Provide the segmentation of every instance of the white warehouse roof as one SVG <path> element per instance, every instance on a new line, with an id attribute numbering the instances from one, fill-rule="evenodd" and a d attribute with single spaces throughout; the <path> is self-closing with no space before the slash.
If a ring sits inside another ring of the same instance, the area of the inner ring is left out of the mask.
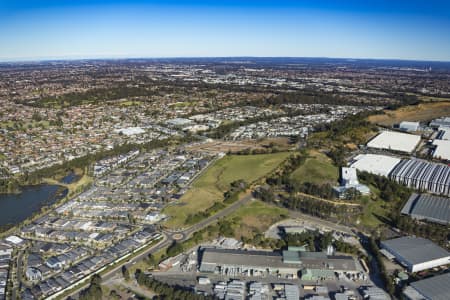
<path id="1" fill-rule="evenodd" d="M 420 125 L 419 122 L 416 122 L 404 121 L 399 124 L 399 128 L 403 130 L 410 131 L 417 131 Z"/>
<path id="2" fill-rule="evenodd" d="M 410 153 L 413 151 L 420 141 L 420 136 L 410 134 L 391 131 L 383 131 L 373 139 L 367 143 L 367 146 L 372 148 L 381 149 L 393 150 L 403 152 Z"/>
<path id="3" fill-rule="evenodd" d="M 435 139 L 433 142 L 433 145 L 437 146 L 436 147 L 435 151 L 433 153 L 433 157 L 436 158 L 441 159 L 450 160 L 450 141 L 448 140 L 439 140 Z"/>
<path id="4" fill-rule="evenodd" d="M 388 176 L 392 169 L 402 160 L 395 157 L 383 155 L 371 154 L 360 154 L 355 157 L 354 161 L 351 165 L 352 168 L 355 168 L 360 171 L 365 171 L 374 174 L 384 176 Z"/>
<path id="5" fill-rule="evenodd" d="M 448 127 L 442 126 L 440 127 L 439 128 L 439 133 L 438 131 L 437 139 L 446 140 L 450 140 L 450 128 Z"/>

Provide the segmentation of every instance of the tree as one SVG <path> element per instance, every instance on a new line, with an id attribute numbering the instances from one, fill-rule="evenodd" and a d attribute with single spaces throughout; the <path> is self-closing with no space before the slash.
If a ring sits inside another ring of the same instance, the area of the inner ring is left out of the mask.
<path id="1" fill-rule="evenodd" d="M 183 252 L 184 250 L 183 245 L 179 243 L 176 241 L 175 241 L 167 248 L 166 252 L 167 256 L 172 257 L 170 256 L 175 256 Z"/>
<path id="2" fill-rule="evenodd" d="M 121 298 L 121 297 L 117 292 L 116 290 L 112 290 L 109 295 L 109 298 L 107 299 L 120 300 Z"/>
<path id="3" fill-rule="evenodd" d="M 91 281 L 89 287 L 82 291 L 79 298 L 81 300 L 94 300 L 101 299 L 103 294 L 101 286 L 101 282 L 102 280 L 100 276 L 101 275 L 96 274 L 92 276 Z"/>
<path id="4" fill-rule="evenodd" d="M 129 280 L 130 278 L 130 274 L 128 268 L 124 265 L 123 265 L 121 270 L 122 272 L 122 274 L 125 280 Z"/>
<path id="5" fill-rule="evenodd" d="M 153 266 L 157 264 L 155 263 L 157 263 L 155 258 L 152 253 L 149 253 L 147 257 L 147 261 L 149 265 Z"/>

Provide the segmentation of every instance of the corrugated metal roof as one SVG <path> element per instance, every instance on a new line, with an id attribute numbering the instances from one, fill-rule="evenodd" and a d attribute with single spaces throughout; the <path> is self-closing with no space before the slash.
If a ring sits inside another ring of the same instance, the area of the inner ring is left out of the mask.
<path id="1" fill-rule="evenodd" d="M 297 252 L 301 259 L 295 263 L 287 262 L 283 262 L 283 254 L 278 252 L 258 251 L 251 251 L 228 249 L 206 248 L 202 251 L 201 268 L 206 267 L 209 269 L 213 266 L 228 265 L 254 267 L 273 268 L 300 269 L 301 267 L 310 268 L 317 268 L 354 271 L 359 270 L 353 257 L 349 256 L 327 256 L 323 254 L 318 255 L 310 254 L 312 255 L 305 254 L 306 252 Z"/>
<path id="2" fill-rule="evenodd" d="M 427 299 L 440 300 L 448 300 L 450 297 L 450 273 L 440 275 L 436 276 L 411 283 L 410 285 L 422 295 Z"/>
<path id="3" fill-rule="evenodd" d="M 401 211 L 402 214 L 410 215 L 412 217 L 418 219 L 426 219 L 426 220 L 443 224 L 450 224 L 450 199 L 448 198 L 436 196 L 425 194 L 419 194 L 413 193 Z"/>
<path id="4" fill-rule="evenodd" d="M 450 257 L 450 253 L 444 249 L 435 244 L 429 240 L 423 238 L 415 237 L 410 237 L 408 236 L 384 241 L 383 240 L 382 245 L 390 249 L 389 251 L 393 251 L 400 256 L 410 264 L 417 264 L 434 260 L 447 257 Z"/>

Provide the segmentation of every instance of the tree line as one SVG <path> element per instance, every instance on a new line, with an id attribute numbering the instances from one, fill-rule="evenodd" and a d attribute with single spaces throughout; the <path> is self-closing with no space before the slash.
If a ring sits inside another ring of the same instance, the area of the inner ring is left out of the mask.
<path id="1" fill-rule="evenodd" d="M 176 300 L 212 300 L 215 298 L 212 296 L 208 296 L 197 294 L 192 290 L 188 288 L 182 286 L 176 285 L 173 286 L 159 281 L 154 278 L 147 275 L 139 269 L 137 269 L 135 275 L 138 284 L 154 291 L 157 295 L 152 298 L 155 300 L 167 300 L 171 299 Z"/>

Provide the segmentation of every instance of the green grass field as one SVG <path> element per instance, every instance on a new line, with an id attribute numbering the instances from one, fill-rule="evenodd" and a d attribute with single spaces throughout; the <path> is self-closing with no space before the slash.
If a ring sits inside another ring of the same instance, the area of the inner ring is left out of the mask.
<path id="1" fill-rule="evenodd" d="M 249 183 L 260 178 L 269 173 L 273 170 L 290 155 L 287 151 L 282 153 L 255 155 L 228 155 L 217 161 L 212 165 L 199 177 L 195 181 L 192 186 L 181 199 L 179 204 L 165 208 L 163 212 L 171 218 L 164 224 L 169 227 L 182 227 L 187 216 L 206 209 L 212 206 L 214 202 L 223 201 L 223 193 L 229 189 L 229 184 L 234 181 L 241 179 Z"/>
<path id="2" fill-rule="evenodd" d="M 337 167 L 333 165 L 333 162 L 325 154 L 317 152 L 310 151 L 310 157 L 306 159 L 305 163 L 296 170 L 291 174 L 291 178 L 296 180 L 300 183 L 308 182 L 318 184 L 330 183 L 331 184 L 336 184 L 339 177 L 339 171 Z"/>
<path id="3" fill-rule="evenodd" d="M 228 219 L 232 220 L 234 225 L 235 236 L 238 240 L 242 237 L 251 238 L 257 232 L 261 233 L 265 231 L 273 224 L 284 219 L 288 216 L 288 212 L 286 209 L 267 204 L 259 200 L 255 200 L 240 208 L 228 217 Z"/>
<path id="4" fill-rule="evenodd" d="M 384 223 L 377 216 L 386 217 L 390 211 L 389 204 L 380 199 L 379 196 L 380 191 L 376 187 L 370 186 L 371 191 L 371 195 L 362 198 L 361 203 L 363 206 L 363 212 L 359 220 L 360 224 L 366 227 L 371 228 L 375 228 Z"/>

